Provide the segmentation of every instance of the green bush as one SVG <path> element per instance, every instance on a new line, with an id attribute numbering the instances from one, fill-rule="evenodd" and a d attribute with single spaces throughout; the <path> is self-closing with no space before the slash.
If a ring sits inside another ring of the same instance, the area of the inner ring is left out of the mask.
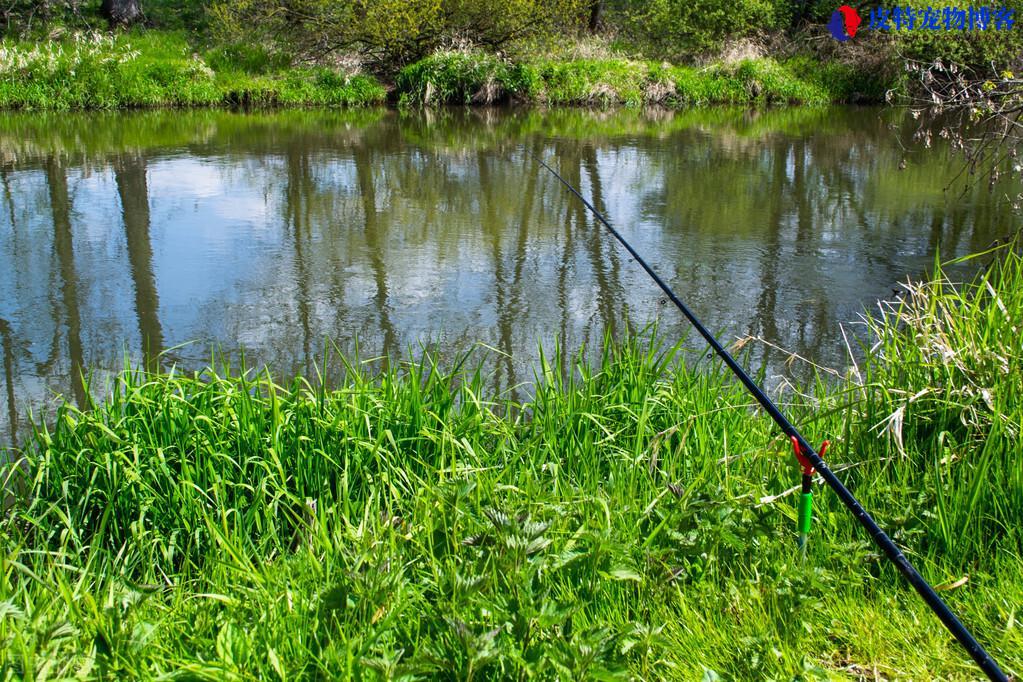
<path id="1" fill-rule="evenodd" d="M 344 0 L 337 2 L 318 0 L 221 0 L 211 7 L 210 13 L 215 31 L 228 41 L 271 45 L 300 57 L 320 57 L 333 53 L 356 51 L 365 56 L 375 68 L 390 73 L 437 50 L 442 45 L 463 42 L 496 50 L 512 41 L 539 34 L 547 34 L 576 25 L 583 0 Z"/>
<path id="2" fill-rule="evenodd" d="M 899 87 L 903 74 L 892 65 L 880 68 L 866 69 L 860 65 L 821 60 L 806 56 L 802 56 L 787 60 L 783 63 L 796 77 L 815 83 L 829 92 L 831 101 L 856 103 L 867 102 L 877 103 L 885 101 L 887 90 Z"/>
<path id="3" fill-rule="evenodd" d="M 634 0 L 621 4 L 618 15 L 623 28 L 637 43 L 652 54 L 672 58 L 710 52 L 719 47 L 725 39 L 748 36 L 773 29 L 778 25 L 775 7 L 770 0 L 737 0 L 731 3 L 718 0 L 652 0 L 648 2 Z"/>
<path id="4" fill-rule="evenodd" d="M 644 87 L 648 71 L 644 63 L 619 59 L 577 60 L 561 62 L 545 61 L 535 65 L 539 87 L 536 93 L 538 99 L 549 104 L 591 104 L 606 105 L 618 103 L 637 105 L 644 102 Z"/>
<path id="5" fill-rule="evenodd" d="M 242 43 L 231 43 L 212 48 L 204 54 L 205 62 L 215 70 L 238 70 L 254 74 L 261 74 L 283 69 L 290 66 L 291 58 L 278 52 L 271 52 L 262 46 Z"/>
<path id="6" fill-rule="evenodd" d="M 525 82 L 521 73 L 522 69 L 492 55 L 474 52 L 442 52 L 430 56 L 402 69 L 395 80 L 403 104 L 487 104 L 505 100 L 513 96 L 521 95 Z"/>
<path id="7" fill-rule="evenodd" d="M 832 0 L 773 0 L 773 14 L 776 28 L 797 29 L 807 23 L 823 24 L 827 22 L 840 4 L 851 4 L 856 7 L 856 3 L 836 2 Z"/>
<path id="8" fill-rule="evenodd" d="M 745 60 L 732 65 L 718 64 L 702 68 L 673 66 L 622 59 L 537 60 L 515 63 L 480 52 L 442 52 L 405 67 L 397 76 L 396 85 L 402 105 L 459 104 L 486 104 L 511 100 L 527 101 L 551 105 L 636 105 L 656 103 L 678 106 L 692 105 L 761 103 L 822 104 L 834 102 L 882 100 L 889 82 L 879 73 L 864 73 L 852 66 L 800 58 L 781 62 L 771 59 Z"/>
<path id="9" fill-rule="evenodd" d="M 142 5 L 147 24 L 152 27 L 164 30 L 182 30 L 203 32 L 206 28 L 208 20 L 207 13 L 207 3 L 194 0 L 142 0 Z"/>
<path id="10" fill-rule="evenodd" d="M 648 69 L 644 63 L 620 59 L 555 61 L 545 60 L 514 64 L 484 53 L 446 52 L 433 55 L 407 67 L 399 73 L 396 83 L 403 104 L 488 104 L 512 99 L 554 105 L 608 105 L 617 104 L 638 105 L 644 101 L 644 88 Z"/>
<path id="11" fill-rule="evenodd" d="M 668 92 L 663 97 L 666 102 L 677 105 L 693 105 L 729 103 L 734 104 L 753 103 L 768 104 L 777 103 L 818 105 L 832 103 L 883 97 L 884 86 L 865 88 L 862 93 L 852 88 L 861 83 L 850 75 L 855 68 L 833 63 L 822 63 L 806 59 L 795 59 L 782 62 L 767 58 L 745 60 L 729 65 L 719 64 L 701 68 L 656 65 L 651 68 L 650 79 L 657 84 L 660 92 Z"/>
<path id="12" fill-rule="evenodd" d="M 45 37 L 56 31 L 86 31 L 106 26 L 106 20 L 100 13 L 101 0 L 5 0 L 0 6 L 0 36 L 13 37 Z M 141 0 L 144 16 L 143 25 L 149 28 L 204 33 L 208 24 L 207 4 L 190 0 Z"/>
<path id="13" fill-rule="evenodd" d="M 956 31 L 905 30 L 896 33 L 895 49 L 900 57 L 931 63 L 939 59 L 947 63 L 952 62 L 964 66 L 990 71 L 993 64 L 996 70 L 1018 67 L 1023 61 L 1023 0 L 1008 0 L 993 4 L 998 7 L 1005 6 L 1015 10 L 1016 25 L 1011 30 L 997 30 L 990 28 L 986 30 Z M 918 9 L 933 6 L 940 11 L 944 6 L 966 7 L 969 3 L 929 3 L 925 0 L 913 0 L 907 4 Z"/>

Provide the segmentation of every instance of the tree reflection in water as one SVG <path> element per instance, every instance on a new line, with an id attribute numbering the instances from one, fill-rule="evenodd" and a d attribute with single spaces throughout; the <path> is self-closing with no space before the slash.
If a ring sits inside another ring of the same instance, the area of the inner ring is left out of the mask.
<path id="1" fill-rule="evenodd" d="M 124 350 L 139 366 L 197 368 L 209 362 L 211 347 L 256 366 L 267 364 L 282 378 L 297 373 L 337 380 L 340 363 L 321 363 L 328 344 L 369 357 L 396 357 L 425 343 L 450 358 L 480 343 L 492 348 L 486 363 L 494 388 L 521 399 L 533 379 L 538 344 L 573 349 L 657 320 L 663 308 L 658 292 L 558 184 L 539 172 L 533 156 L 547 158 L 607 215 L 723 339 L 755 335 L 827 365 L 841 365 L 846 351 L 839 327 L 903 279 L 927 268 L 939 248 L 944 259 L 979 249 L 1012 228 L 1015 219 L 987 188 L 947 197 L 942 191 L 954 163 L 944 147 L 911 152 L 902 171 L 909 128 L 895 111 L 851 109 L 747 112 L 718 109 L 691 112 L 451 110 L 413 114 L 378 111 L 300 111 L 254 114 L 209 111 L 0 116 L 0 165 L 5 210 L 0 212 L 0 340 L 4 373 L 2 432 L 15 443 L 18 414 L 40 409 L 60 391 L 82 406 L 89 400 L 82 374 L 121 368 Z M 756 346 L 748 361 L 773 373 L 785 372 L 783 353 Z M 670 338 L 686 332 L 682 321 L 667 313 L 659 329 Z"/>

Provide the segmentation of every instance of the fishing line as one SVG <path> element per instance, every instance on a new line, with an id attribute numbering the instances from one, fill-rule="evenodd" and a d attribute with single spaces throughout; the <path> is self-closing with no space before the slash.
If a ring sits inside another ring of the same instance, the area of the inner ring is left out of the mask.
<path id="1" fill-rule="evenodd" d="M 549 171 L 563 185 L 578 198 L 629 253 L 700 334 L 792 442 L 797 456 L 806 461 L 823 479 L 866 530 L 874 542 L 907 580 L 989 679 L 998 682 L 1007 682 L 1008 678 L 995 661 L 943 601 L 932 587 L 913 566 L 898 547 L 829 468 L 822 458 L 761 388 L 744 370 L 695 315 L 631 245 L 579 191 L 541 158 L 536 156 L 538 163 Z"/>

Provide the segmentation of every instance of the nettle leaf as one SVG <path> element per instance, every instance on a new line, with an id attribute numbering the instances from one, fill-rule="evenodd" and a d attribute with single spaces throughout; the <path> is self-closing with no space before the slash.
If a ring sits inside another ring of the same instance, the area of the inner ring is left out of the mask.
<path id="1" fill-rule="evenodd" d="M 587 558 L 591 556 L 588 552 L 572 549 L 566 549 L 554 556 L 548 560 L 547 569 L 552 572 L 559 571 L 568 567 L 577 561 L 581 558 Z"/>
<path id="2" fill-rule="evenodd" d="M 617 581 L 630 581 L 640 583 L 643 581 L 643 577 L 633 569 L 625 567 L 620 567 L 603 574 L 604 576 Z"/>
<path id="3" fill-rule="evenodd" d="M 480 533 L 468 537 L 462 540 L 461 544 L 468 547 L 483 546 L 493 544 L 493 538 L 486 533 Z"/>
<path id="4" fill-rule="evenodd" d="M 745 548 L 746 544 L 739 536 L 727 530 L 723 530 L 721 534 L 721 541 L 733 550 L 739 551 Z"/>
<path id="5" fill-rule="evenodd" d="M 551 542 L 549 539 L 542 537 L 536 537 L 529 541 L 525 548 L 526 555 L 533 555 L 545 549 L 549 546 Z"/>
<path id="6" fill-rule="evenodd" d="M 575 612 L 579 609 L 579 605 L 564 603 L 560 603 L 550 600 L 543 603 L 538 621 L 539 625 L 544 628 L 549 628 L 555 625 L 559 625 L 567 622 Z"/>
<path id="7" fill-rule="evenodd" d="M 465 576 L 458 574 L 455 578 L 455 584 L 457 589 L 462 592 L 471 592 L 479 590 L 484 583 L 486 577 L 481 575 L 469 576 Z"/>
<path id="8" fill-rule="evenodd" d="M 510 529 L 514 527 L 513 523 L 510 517 L 505 513 L 495 509 L 487 509 L 484 513 L 498 531 L 502 531 Z"/>
<path id="9" fill-rule="evenodd" d="M 536 537 L 542 535 L 550 527 L 550 523 L 544 522 L 532 522 L 526 521 L 520 525 L 521 532 L 530 537 Z"/>

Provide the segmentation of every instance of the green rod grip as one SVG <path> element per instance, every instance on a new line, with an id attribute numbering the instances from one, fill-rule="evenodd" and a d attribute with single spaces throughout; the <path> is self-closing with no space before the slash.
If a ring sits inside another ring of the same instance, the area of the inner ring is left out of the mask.
<path id="1" fill-rule="evenodd" d="M 812 503 L 813 497 L 812 493 L 802 493 L 800 496 L 798 511 L 798 530 L 800 534 L 806 534 L 810 532 L 812 517 Z"/>

